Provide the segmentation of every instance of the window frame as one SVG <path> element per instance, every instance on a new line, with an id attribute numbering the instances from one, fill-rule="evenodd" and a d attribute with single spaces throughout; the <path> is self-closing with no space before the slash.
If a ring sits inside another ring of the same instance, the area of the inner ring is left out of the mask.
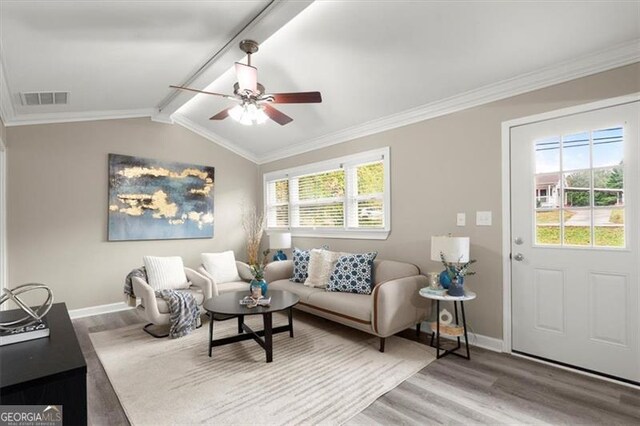
<path id="1" fill-rule="evenodd" d="M 287 227 L 269 227 L 267 222 L 266 233 L 288 231 L 295 237 L 365 239 L 386 240 L 391 230 L 391 190 L 390 147 L 385 147 L 359 153 L 307 164 L 286 169 L 263 173 L 263 211 L 266 219 L 269 213 L 268 192 L 268 183 L 272 181 L 287 178 L 289 182 L 289 195 L 288 210 L 289 218 Z M 344 169 L 382 160 L 384 173 L 383 180 L 383 191 L 382 196 L 384 220 L 384 227 L 378 228 L 369 228 L 349 227 L 350 200 L 361 198 L 357 193 L 351 194 L 352 189 L 348 183 L 348 176 L 345 176 L 344 217 L 344 227 L 328 228 L 292 227 L 292 210 L 296 204 L 291 199 L 292 178 L 339 169 Z"/>

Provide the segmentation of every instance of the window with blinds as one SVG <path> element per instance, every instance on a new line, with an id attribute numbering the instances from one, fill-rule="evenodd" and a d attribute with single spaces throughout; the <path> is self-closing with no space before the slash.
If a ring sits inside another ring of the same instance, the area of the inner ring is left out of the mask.
<path id="1" fill-rule="evenodd" d="M 295 235 L 313 236 L 317 235 L 354 238 L 359 234 L 364 238 L 385 238 L 389 231 L 389 148 L 377 150 L 295 168 L 269 173 L 264 176 L 265 194 L 265 212 L 267 220 L 267 229 L 277 230 L 288 229 Z"/>

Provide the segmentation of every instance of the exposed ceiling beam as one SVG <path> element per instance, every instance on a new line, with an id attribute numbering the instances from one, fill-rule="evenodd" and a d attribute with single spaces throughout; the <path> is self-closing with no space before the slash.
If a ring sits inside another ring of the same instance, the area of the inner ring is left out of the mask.
<path id="1" fill-rule="evenodd" d="M 242 39 L 251 39 L 263 42 L 311 4 L 314 0 L 273 0 L 254 17 L 231 39 L 220 49 L 181 82 L 173 82 L 178 85 L 204 89 L 230 68 L 233 63 L 240 60 L 244 55 L 237 47 Z M 171 115 L 197 94 L 173 89 L 158 104 L 156 113 L 152 115 L 152 120 L 163 122 L 172 122 Z"/>

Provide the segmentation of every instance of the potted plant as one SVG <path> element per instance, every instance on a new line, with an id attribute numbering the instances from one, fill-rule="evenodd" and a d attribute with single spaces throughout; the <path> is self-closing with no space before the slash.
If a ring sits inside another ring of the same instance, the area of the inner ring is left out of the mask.
<path id="1" fill-rule="evenodd" d="M 470 266 L 477 261 L 472 259 L 463 264 L 456 262 L 448 262 L 442 252 L 440 254 L 441 261 L 445 268 L 443 272 L 447 276 L 442 278 L 447 278 L 450 283 L 448 289 L 448 294 L 452 296 L 464 296 L 464 277 L 468 275 L 473 275 L 476 273 L 469 270 Z"/>

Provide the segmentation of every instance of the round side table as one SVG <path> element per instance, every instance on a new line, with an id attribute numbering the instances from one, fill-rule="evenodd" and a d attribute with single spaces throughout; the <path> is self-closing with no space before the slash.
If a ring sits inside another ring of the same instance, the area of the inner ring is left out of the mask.
<path id="1" fill-rule="evenodd" d="M 466 290 L 464 296 L 437 295 L 428 293 L 422 289 L 418 292 L 420 296 L 429 299 L 436 300 L 436 331 L 432 332 L 430 346 L 437 348 L 437 359 L 441 358 L 447 355 L 452 354 L 469 360 L 470 356 L 466 322 L 464 306 L 464 302 L 475 299 L 476 295 L 474 292 Z M 457 346 L 451 349 L 442 349 L 440 345 L 440 301 L 452 301 L 454 304 L 455 319 L 457 326 L 459 324 L 457 303 L 460 302 L 462 317 L 462 324 L 465 342 L 466 356 L 457 352 L 461 347 L 461 343 L 460 336 L 455 336 L 457 340 Z M 435 335 L 436 345 L 434 346 L 434 337 Z"/>

